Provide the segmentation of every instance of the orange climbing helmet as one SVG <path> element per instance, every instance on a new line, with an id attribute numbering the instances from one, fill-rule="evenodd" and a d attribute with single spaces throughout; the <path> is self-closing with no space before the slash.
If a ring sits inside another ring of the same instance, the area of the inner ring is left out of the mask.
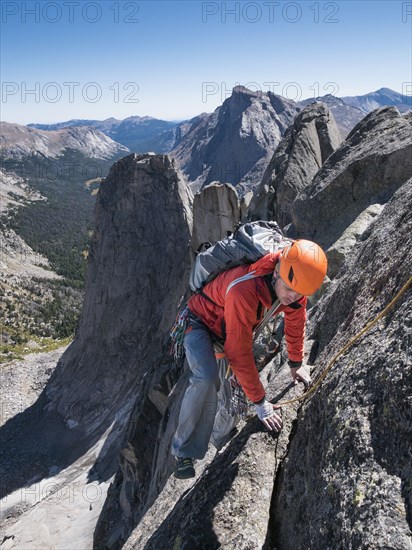
<path id="1" fill-rule="evenodd" d="M 279 259 L 279 275 L 285 284 L 296 292 L 306 296 L 310 296 L 321 286 L 327 271 L 327 259 L 325 254 L 321 247 L 312 241 L 298 239 L 283 249 Z"/>

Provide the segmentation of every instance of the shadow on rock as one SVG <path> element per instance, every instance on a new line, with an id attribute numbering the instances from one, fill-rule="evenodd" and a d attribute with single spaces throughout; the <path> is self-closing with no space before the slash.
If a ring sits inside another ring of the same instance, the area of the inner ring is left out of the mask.
<path id="1" fill-rule="evenodd" d="M 0 429 L 0 446 L 1 478 L 0 499 L 21 488 L 27 487 L 45 478 L 53 476 L 66 468 L 83 455 L 97 442 L 108 427 L 102 424 L 94 434 L 86 437 L 80 426 L 70 429 L 60 414 L 53 412 L 46 412 L 45 408 L 48 401 L 44 390 L 36 402 L 30 407 L 5 423 Z"/>
<path id="2" fill-rule="evenodd" d="M 222 453 L 216 456 L 205 472 L 192 488 L 177 502 L 171 512 L 144 546 L 144 550 L 151 550 L 175 546 L 181 549 L 212 549 L 222 547 L 213 528 L 214 511 L 218 503 L 222 501 L 231 488 L 234 481 L 239 476 L 239 465 L 236 461 L 237 457 L 241 453 L 252 434 L 262 431 L 260 422 L 254 421 L 247 424 Z"/>

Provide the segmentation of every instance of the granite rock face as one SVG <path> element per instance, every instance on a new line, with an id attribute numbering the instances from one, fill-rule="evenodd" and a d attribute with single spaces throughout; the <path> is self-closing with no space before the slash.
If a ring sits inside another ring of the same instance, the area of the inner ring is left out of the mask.
<path id="1" fill-rule="evenodd" d="M 300 110 L 296 103 L 269 92 L 253 92 L 240 85 L 233 89 L 232 95 L 210 115 L 202 114 L 194 120 L 191 129 L 187 132 L 178 146 L 169 153 L 177 159 L 185 176 L 195 191 L 214 181 L 227 182 L 237 187 L 239 196 L 258 184 L 267 165 L 283 134 Z"/>
<path id="2" fill-rule="evenodd" d="M 232 550 L 262 548 L 266 541 L 274 478 L 282 460 L 286 455 L 289 436 L 296 416 L 297 404 L 283 411 L 284 430 L 278 435 L 269 434 L 254 414 L 253 408 L 246 422 L 242 422 L 228 444 L 217 454 L 210 450 L 205 461 L 196 461 L 197 478 L 182 482 L 170 477 L 158 498 L 130 535 L 124 547 L 127 550 L 170 548 L 192 549 L 197 548 L 211 549 L 223 548 Z M 261 377 L 270 398 L 293 397 L 302 393 L 302 389 L 292 387 L 288 365 L 279 356 L 262 371 Z"/>
<path id="3" fill-rule="evenodd" d="M 240 208 L 238 196 L 235 188 L 229 184 L 212 183 L 205 187 L 198 193 L 194 196 L 193 207 L 193 233 L 191 246 L 194 251 L 198 250 L 199 245 L 205 242 L 215 242 L 227 236 L 228 232 L 233 232 L 240 220 Z"/>
<path id="4" fill-rule="evenodd" d="M 342 139 L 333 116 L 327 106 L 322 103 L 312 103 L 303 110 L 295 119 L 293 124 L 287 129 L 266 170 L 258 190 L 250 206 L 250 219 L 269 219 L 277 221 L 282 228 L 291 222 L 290 212 L 292 204 L 300 190 L 309 185 L 315 175 L 326 160 L 340 144 Z"/>
<path id="5" fill-rule="evenodd" d="M 60 359 L 44 391 L 30 408 L 6 423 L 0 430 L 1 478 L 1 494 L 13 508 L 17 504 L 21 487 L 32 491 L 32 483 L 39 488 L 41 502 L 36 502 L 36 513 L 22 517 L 19 524 L 19 536 L 15 542 L 21 547 L 32 548 L 34 540 L 38 539 L 42 548 L 59 546 L 56 542 L 64 531 L 64 548 L 88 548 L 92 546 L 93 533 L 111 481 L 123 457 L 127 456 L 127 432 L 135 433 L 128 424 L 134 405 L 145 402 L 149 380 L 154 383 L 152 373 L 161 371 L 159 366 L 179 302 L 186 290 L 190 263 L 189 247 L 192 227 L 191 194 L 167 156 L 133 154 L 116 162 L 101 185 L 96 199 L 95 214 L 95 229 L 90 249 L 84 306 L 74 340 Z M 49 478 L 60 495 L 75 491 L 74 498 L 60 503 L 52 494 L 40 492 Z M 93 514 L 86 515 L 89 505 L 84 496 L 91 483 L 99 492 L 99 499 L 93 503 Z M 155 400 L 156 392 L 152 387 L 150 397 Z M 12 526 L 6 536 L 15 535 Z M 162 417 L 156 408 L 158 420 Z"/>
<path id="6" fill-rule="evenodd" d="M 211 114 L 203 113 L 190 121 L 188 129 L 183 137 L 169 153 L 177 159 L 185 177 L 195 192 L 212 181 L 229 182 L 237 188 L 240 197 L 258 186 L 269 163 L 287 128 L 292 125 L 296 116 L 310 104 L 314 104 L 314 98 L 296 102 L 270 92 L 253 91 L 241 86 L 236 86 L 229 97 Z M 371 109 L 366 110 L 350 105 L 341 99 L 328 94 L 315 100 L 326 104 L 335 120 L 340 142 L 363 118 Z M 400 98 L 408 99 L 393 92 L 390 94 L 383 94 L 373 108 L 379 107 L 386 104 L 398 106 L 399 110 L 411 108 L 400 101 Z"/>
<path id="7" fill-rule="evenodd" d="M 339 129 L 339 130 L 343 140 L 348 134 L 364 117 L 367 113 L 356 107 L 350 105 L 341 99 L 330 94 L 319 97 L 315 99 L 307 99 L 300 102 L 300 105 L 306 106 L 315 102 L 321 102 L 327 105 L 333 116 Z"/>
<path id="8" fill-rule="evenodd" d="M 301 409 L 288 454 L 276 483 L 271 528 L 271 545 L 276 548 L 322 548 L 328 550 L 339 548 L 382 548 L 405 549 L 411 547 L 412 495 L 410 486 L 412 446 L 411 442 L 412 422 L 411 394 L 412 290 L 411 286 L 388 314 L 340 358 L 316 393 Z M 318 374 L 323 370 L 334 355 L 390 302 L 411 276 L 412 254 L 412 179 L 399 189 L 382 212 L 363 235 L 360 245 L 343 266 L 340 277 L 333 282 L 317 306 L 310 325 L 309 337 L 318 341 L 311 354 Z"/>
<path id="9" fill-rule="evenodd" d="M 342 356 L 310 400 L 282 407 L 284 427 L 279 435 L 268 434 L 252 412 L 218 454 L 211 447 L 205 459 L 196 463 L 197 478 L 180 482 L 171 476 L 174 465 L 170 447 L 189 373 L 186 367 L 181 375 L 173 370 L 167 348 L 168 334 L 188 285 L 193 197 L 168 156 L 132 154 L 116 163 L 98 191 L 84 307 L 75 339 L 62 356 L 44 392 L 30 408 L 5 423 L 0 430 L 1 496 L 9 499 L 2 511 L 9 518 L 20 513 L 20 519 L 4 529 L 4 548 L 32 548 L 35 540 L 43 547 L 90 548 L 93 540 L 95 549 L 203 548 L 264 549 L 409 548 L 412 504 L 410 487 L 412 418 L 410 405 L 412 320 L 411 288 L 378 324 Z M 339 273 L 325 288 L 309 312 L 306 359 L 315 366 L 315 377 L 327 366 L 329 360 L 390 301 L 412 273 L 412 180 L 407 177 L 411 116 L 401 117 L 395 109 L 382 109 L 366 117 L 336 152 L 330 155 L 309 187 L 306 218 L 318 223 L 339 254 Z M 260 374 L 273 403 L 300 396 L 303 388 L 292 384 L 283 341 L 279 352 Z M 229 187 L 211 186 L 211 207 L 220 209 L 218 195 L 223 190 L 223 210 L 240 208 Z M 20 489 L 44 488 L 51 479 L 56 492 L 42 494 L 33 505 L 19 503 Z M 90 507 L 83 494 L 90 487 L 100 489 L 101 500 Z M 316 204 L 318 193 L 320 206 L 326 194 L 336 213 L 331 218 Z M 76 498 L 54 503 L 55 493 L 71 488 Z M 379 205 L 369 210 L 366 222 L 361 215 L 370 204 Z M 359 192 L 350 185 L 365 183 Z M 380 215 L 381 203 L 388 202 Z"/>
<path id="10" fill-rule="evenodd" d="M 292 209 L 292 219 L 297 233 L 302 237 L 312 238 L 327 248 L 333 244 L 350 224 L 371 204 L 387 202 L 394 192 L 412 176 L 412 129 L 410 117 L 400 115 L 396 107 L 387 107 L 375 110 L 368 115 L 356 126 L 337 150 L 330 156 L 309 185 L 302 189 L 295 200 Z"/>
<path id="11" fill-rule="evenodd" d="M 62 361 L 46 392 L 60 413 L 65 416 L 71 414 L 64 404 L 74 392 L 81 409 L 100 423 L 104 415 L 110 415 L 130 398 L 136 399 L 136 385 L 140 384 L 149 366 L 145 358 L 154 356 L 162 348 L 163 340 L 174 320 L 176 307 L 185 291 L 183 278 L 190 265 L 189 246 L 191 227 L 190 196 L 168 157 L 160 155 L 141 155 L 133 154 L 115 163 L 99 190 L 95 213 L 95 227 L 90 253 L 84 305 L 76 337 Z M 153 215 L 156 210 L 162 212 L 162 216 Z M 72 420 L 76 422 L 80 420 L 72 413 Z M 169 222 L 164 224 L 164 215 Z"/>
<path id="12" fill-rule="evenodd" d="M 328 275 L 332 278 L 336 276 L 352 249 L 359 241 L 371 222 L 382 212 L 384 206 L 380 204 L 374 204 L 365 209 L 343 233 L 335 243 L 325 251 L 328 259 Z"/>
<path id="13" fill-rule="evenodd" d="M 341 359 L 312 398 L 301 407 L 296 403 L 282 409 L 284 427 L 278 438 L 264 434 L 256 419 L 239 425 L 239 431 L 217 455 L 207 457 L 209 464 L 197 464 L 197 479 L 178 483 L 171 477 L 164 485 L 161 493 L 137 524 L 124 545 L 127 550 L 166 548 L 263 548 L 267 549 L 312 548 L 408 548 L 410 544 L 411 504 L 409 491 L 412 419 L 408 399 L 410 393 L 411 289 L 392 312 Z M 383 307 L 410 276 L 411 254 L 411 218 L 412 180 L 399 190 L 383 211 L 362 234 L 358 248 L 343 267 L 340 277 L 330 284 L 324 295 L 312 310 L 308 334 L 308 360 L 315 363 L 315 377 L 330 358 Z M 296 389 L 291 387 L 288 367 L 279 356 L 261 372 L 269 396 L 282 401 L 296 396 Z M 392 244 L 397 238 L 402 243 L 393 255 Z M 268 499 L 272 478 L 275 478 L 273 497 Z M 178 409 L 166 416 L 171 420 Z"/>

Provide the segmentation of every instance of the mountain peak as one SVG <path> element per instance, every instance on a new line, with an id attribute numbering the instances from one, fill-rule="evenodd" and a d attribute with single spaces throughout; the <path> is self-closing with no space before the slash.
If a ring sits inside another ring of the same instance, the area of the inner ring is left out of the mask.
<path id="1" fill-rule="evenodd" d="M 383 87 L 371 93 L 379 94 L 383 94 L 388 95 L 386 94 L 393 95 L 400 95 L 399 93 L 389 88 Z"/>
<path id="2" fill-rule="evenodd" d="M 263 94 L 264 96 L 264 92 L 251 90 L 242 85 L 236 85 L 232 90 L 232 96 L 236 94 L 243 94 L 248 96 L 257 97 L 262 97 Z"/>

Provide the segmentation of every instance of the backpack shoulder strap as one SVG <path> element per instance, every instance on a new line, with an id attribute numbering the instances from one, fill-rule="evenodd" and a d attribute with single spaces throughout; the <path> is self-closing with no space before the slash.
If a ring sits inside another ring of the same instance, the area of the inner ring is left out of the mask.
<path id="1" fill-rule="evenodd" d="M 273 273 L 270 273 L 264 276 L 263 277 L 263 278 L 267 286 L 270 293 L 272 305 L 277 299 L 277 296 L 274 289 L 272 282 Z"/>
<path id="2" fill-rule="evenodd" d="M 252 279 L 256 278 L 259 276 L 255 275 L 255 271 L 252 271 L 238 278 L 233 280 L 227 287 L 225 295 L 227 296 L 227 295 L 232 288 L 239 283 Z"/>
<path id="3" fill-rule="evenodd" d="M 210 302 L 214 305 L 216 306 L 219 305 L 215 303 L 203 290 L 199 290 L 197 293 Z"/>

